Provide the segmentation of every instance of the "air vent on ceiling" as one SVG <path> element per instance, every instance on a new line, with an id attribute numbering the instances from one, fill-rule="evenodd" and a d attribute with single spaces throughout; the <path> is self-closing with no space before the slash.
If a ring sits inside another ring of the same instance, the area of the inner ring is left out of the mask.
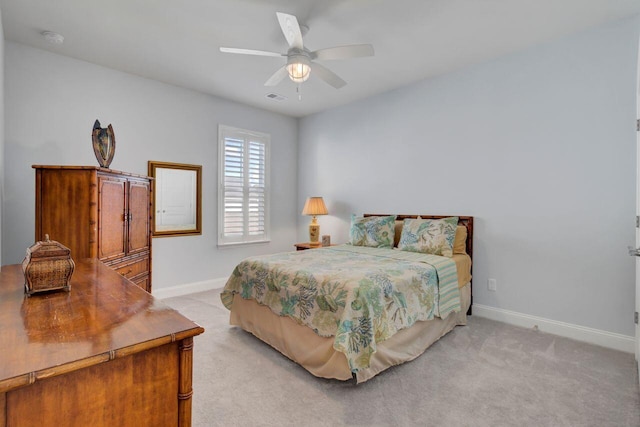
<path id="1" fill-rule="evenodd" d="M 287 99 L 286 97 L 278 94 L 272 93 L 270 93 L 266 95 L 266 97 L 277 101 L 283 101 Z"/>

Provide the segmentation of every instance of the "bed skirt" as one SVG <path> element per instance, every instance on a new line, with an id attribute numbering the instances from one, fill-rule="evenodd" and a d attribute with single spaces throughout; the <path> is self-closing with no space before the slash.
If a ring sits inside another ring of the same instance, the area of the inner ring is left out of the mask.
<path id="1" fill-rule="evenodd" d="M 320 337 L 309 328 L 297 323 L 292 318 L 275 315 L 268 307 L 259 304 L 253 300 L 245 300 L 238 294 L 235 294 L 229 322 L 251 333 L 318 377 L 342 380 L 350 380 L 353 376 L 347 362 L 346 356 L 333 348 L 333 337 Z M 390 338 L 377 344 L 377 351 L 372 355 L 369 368 L 358 371 L 355 375 L 357 383 L 366 381 L 389 367 L 415 359 L 431 345 L 458 325 L 466 325 L 466 313 L 470 305 L 470 283 L 460 288 L 461 298 L 461 311 L 450 315 L 445 319 L 435 318 L 428 321 L 419 321 L 409 328 L 401 330 Z"/>

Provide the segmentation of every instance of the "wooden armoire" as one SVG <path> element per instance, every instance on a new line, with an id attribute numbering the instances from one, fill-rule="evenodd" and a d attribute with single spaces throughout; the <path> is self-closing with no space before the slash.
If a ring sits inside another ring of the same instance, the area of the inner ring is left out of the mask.
<path id="1" fill-rule="evenodd" d="M 97 258 L 145 290 L 151 293 L 151 181 L 150 177 L 90 166 L 55 166 L 33 165 L 36 171 L 35 224 L 35 241 L 44 240 L 47 233 L 51 240 L 57 241 L 70 248 L 72 259 Z"/>

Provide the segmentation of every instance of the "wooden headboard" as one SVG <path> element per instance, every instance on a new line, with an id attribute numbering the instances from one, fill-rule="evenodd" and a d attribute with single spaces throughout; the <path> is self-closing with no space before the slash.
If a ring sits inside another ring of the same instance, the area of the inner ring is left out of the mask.
<path id="1" fill-rule="evenodd" d="M 458 216 L 459 220 L 458 225 L 466 226 L 467 230 L 466 251 L 472 261 L 471 270 L 471 274 L 473 278 L 473 220 L 473 216 Z M 396 221 L 402 221 L 409 218 L 414 219 L 418 217 L 418 216 L 423 219 L 441 219 L 451 217 L 457 215 L 396 215 Z M 365 213 L 363 216 L 367 217 L 374 216 L 388 216 L 391 214 L 369 214 Z M 471 305 L 467 313 L 467 314 L 471 314 Z M 473 297 L 470 298 L 473 302 Z"/>

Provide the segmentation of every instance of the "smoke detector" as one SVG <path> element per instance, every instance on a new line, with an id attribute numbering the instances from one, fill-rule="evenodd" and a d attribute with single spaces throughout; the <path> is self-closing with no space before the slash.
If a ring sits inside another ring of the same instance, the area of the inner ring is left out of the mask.
<path id="1" fill-rule="evenodd" d="M 64 42 L 64 37 L 60 34 L 55 32 L 49 31 L 43 31 L 41 34 L 48 43 L 60 45 Z"/>

